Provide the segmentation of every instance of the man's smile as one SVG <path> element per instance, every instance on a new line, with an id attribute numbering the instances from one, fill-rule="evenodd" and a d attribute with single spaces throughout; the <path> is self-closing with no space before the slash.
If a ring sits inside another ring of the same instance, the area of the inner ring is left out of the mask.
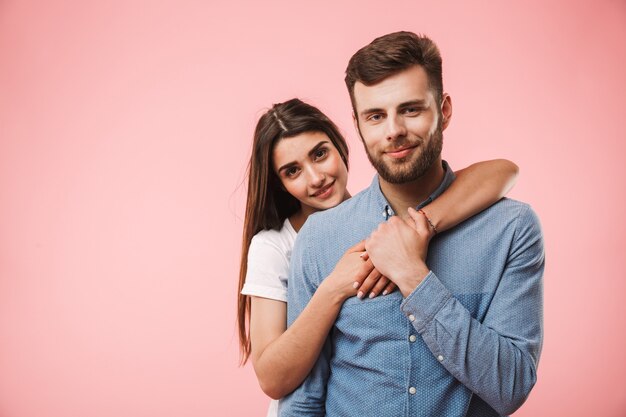
<path id="1" fill-rule="evenodd" d="M 389 151 L 385 151 L 385 154 L 395 159 L 399 159 L 403 158 L 407 156 L 415 150 L 419 145 L 420 144 L 414 144 L 416 145 L 405 146 Z"/>

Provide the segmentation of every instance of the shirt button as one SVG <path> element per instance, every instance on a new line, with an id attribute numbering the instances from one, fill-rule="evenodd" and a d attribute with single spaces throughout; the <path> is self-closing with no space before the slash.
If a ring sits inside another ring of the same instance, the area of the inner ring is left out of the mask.
<path id="1" fill-rule="evenodd" d="M 415 316 L 412 314 L 411 313 L 408 317 L 408 318 L 411 322 L 415 321 Z"/>
<path id="2" fill-rule="evenodd" d="M 410 342 L 415 342 L 416 340 L 417 339 L 415 335 L 410 335 L 409 338 Z"/>
<path id="3" fill-rule="evenodd" d="M 440 355 L 437 357 L 438 361 L 442 362 L 444 359 L 445 358 L 441 355 Z"/>
<path id="4" fill-rule="evenodd" d="M 413 395 L 414 394 L 416 394 L 416 388 L 414 387 L 410 387 L 409 389 L 409 393 Z"/>

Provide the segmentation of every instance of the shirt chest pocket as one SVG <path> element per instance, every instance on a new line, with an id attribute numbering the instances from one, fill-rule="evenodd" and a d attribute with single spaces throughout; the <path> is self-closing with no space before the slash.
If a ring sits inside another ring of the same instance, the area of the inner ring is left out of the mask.
<path id="1" fill-rule="evenodd" d="M 394 336 L 394 332 L 399 332 L 403 333 L 408 323 L 408 319 L 403 314 L 400 308 L 403 298 L 400 292 L 398 291 L 385 296 L 378 296 L 372 299 L 360 299 L 356 297 L 352 297 L 345 301 L 337 319 L 335 326 L 336 332 L 340 335 L 347 338 L 356 339 L 376 340 L 380 337 L 388 340 L 396 337 L 400 337 L 400 334 Z"/>
<path id="2" fill-rule="evenodd" d="M 343 365 L 360 368 L 386 369 L 390 372 L 398 372 L 403 375 L 405 363 L 397 358 L 408 357 L 408 338 L 412 328 L 409 321 L 400 310 L 400 305 L 403 300 L 401 293 L 396 292 L 385 296 L 379 296 L 372 299 L 359 299 L 355 297 L 348 299 L 343 305 L 333 330 L 333 338 L 335 350 L 335 361 Z"/>

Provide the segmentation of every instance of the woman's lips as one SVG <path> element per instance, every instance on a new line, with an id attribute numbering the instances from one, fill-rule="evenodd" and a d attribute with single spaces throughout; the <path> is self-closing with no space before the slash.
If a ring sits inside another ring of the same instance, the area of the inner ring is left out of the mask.
<path id="1" fill-rule="evenodd" d="M 331 183 L 325 186 L 313 194 L 312 193 L 312 197 L 323 199 L 329 198 L 333 191 L 333 187 L 335 183 L 334 179 Z"/>

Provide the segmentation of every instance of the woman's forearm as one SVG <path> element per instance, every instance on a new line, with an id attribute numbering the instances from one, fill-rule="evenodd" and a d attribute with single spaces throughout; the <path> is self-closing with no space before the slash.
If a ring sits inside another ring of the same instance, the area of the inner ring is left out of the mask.
<path id="1" fill-rule="evenodd" d="M 513 162 L 503 159 L 479 162 L 455 173 L 457 178 L 444 193 L 423 209 L 438 231 L 443 231 L 453 227 L 497 202 L 513 187 L 516 181 L 519 169 Z"/>
<path id="2" fill-rule="evenodd" d="M 270 397 L 276 399 L 281 398 L 296 389 L 309 373 L 318 357 L 329 332 L 336 319 L 344 299 L 339 295 L 327 289 L 322 283 L 304 310 L 291 326 L 259 352 L 254 352 L 252 357 L 254 368 L 262 390 Z"/>

